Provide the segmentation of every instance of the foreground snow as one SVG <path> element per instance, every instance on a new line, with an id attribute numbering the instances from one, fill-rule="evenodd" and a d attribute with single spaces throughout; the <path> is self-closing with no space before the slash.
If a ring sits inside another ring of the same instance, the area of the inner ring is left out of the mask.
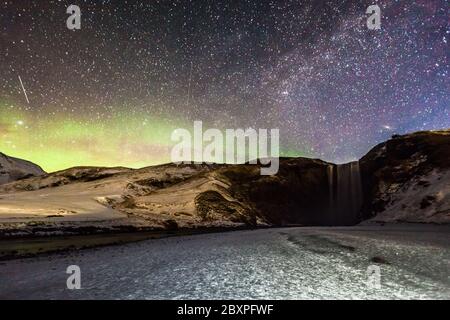
<path id="1" fill-rule="evenodd" d="M 153 240 L 133 244 L 88 250 L 63 255 L 59 254 L 29 259 L 0 262 L 0 298 L 29 298 L 46 299 L 51 298 L 76 299 L 80 298 L 95 299 L 101 298 L 112 299 L 373 299 L 450 299 L 450 265 L 449 226 L 405 226 L 334 228 L 297 228 L 244 231 Z M 82 289 L 77 291 L 66 290 L 66 268 L 70 265 L 80 265 L 82 276 Z M 380 267 L 381 281 L 379 288 L 367 286 L 367 269 L 371 264 Z M 376 257 L 378 262 L 370 262 Z"/>

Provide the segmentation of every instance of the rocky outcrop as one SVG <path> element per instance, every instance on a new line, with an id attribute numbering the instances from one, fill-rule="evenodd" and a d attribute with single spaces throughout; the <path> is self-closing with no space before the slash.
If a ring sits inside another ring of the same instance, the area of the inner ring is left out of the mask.
<path id="1" fill-rule="evenodd" d="M 24 178 L 19 181 L 13 182 L 15 183 L 4 184 L 0 186 L 0 192 L 23 191 L 30 191 L 49 188 L 57 187 L 79 182 L 87 182 L 100 180 L 126 172 L 132 171 L 132 169 L 120 167 L 111 168 L 89 167 L 76 167 L 48 174 L 44 173 L 40 175 L 32 176 L 26 179 Z"/>
<path id="2" fill-rule="evenodd" d="M 10 157 L 0 152 L 0 184 L 2 184 L 10 182 L 35 176 L 40 176 L 46 173 L 37 165 L 27 161 L 20 159 Z"/>
<path id="3" fill-rule="evenodd" d="M 361 213 L 362 219 L 377 222 L 410 222 L 433 223 L 450 223 L 450 130 L 421 132 L 400 136 L 396 136 L 372 149 L 369 153 L 360 160 L 365 201 Z"/>

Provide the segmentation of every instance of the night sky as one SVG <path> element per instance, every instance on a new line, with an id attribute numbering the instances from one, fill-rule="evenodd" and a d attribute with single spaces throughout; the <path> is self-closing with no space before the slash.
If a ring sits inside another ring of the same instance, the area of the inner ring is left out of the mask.
<path id="1" fill-rule="evenodd" d="M 192 128 L 194 120 L 202 120 L 207 128 L 279 128 L 282 155 L 315 157 L 334 162 L 345 162 L 359 158 L 375 145 L 393 135 L 420 130 L 450 128 L 449 36 L 449 2 L 444 0 L 366 1 L 327 0 L 267 1 L 198 0 L 186 1 L 4 1 L 0 2 L 0 152 L 33 161 L 50 171 L 80 165 L 125 166 L 138 167 L 170 161 L 171 133 L 174 128 Z M 82 13 L 82 30 L 72 31 L 66 27 L 66 8 L 71 4 L 79 5 Z M 381 5 L 382 30 L 368 30 L 366 8 L 371 4 Z M 19 77 L 29 97 L 27 102 Z"/>

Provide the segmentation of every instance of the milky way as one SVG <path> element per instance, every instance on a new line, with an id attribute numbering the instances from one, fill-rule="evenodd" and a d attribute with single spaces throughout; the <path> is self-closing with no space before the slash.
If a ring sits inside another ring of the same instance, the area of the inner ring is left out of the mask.
<path id="1" fill-rule="evenodd" d="M 0 6 L 0 152 L 37 162 L 49 171 L 76 165 L 120 165 L 136 167 L 169 161 L 171 130 L 180 127 L 192 128 L 193 120 L 202 120 L 205 126 L 219 128 L 280 128 L 281 150 L 282 155 L 316 157 L 335 162 L 344 162 L 359 158 L 373 146 L 394 134 L 450 127 L 450 107 L 448 2 L 443 0 L 367 1 L 324 0 L 294 1 L 179 1 L 32 1 L 1 1 Z M 79 5 L 82 15 L 82 30 L 71 31 L 66 27 L 67 7 L 71 4 Z M 381 30 L 369 30 L 366 25 L 368 5 L 377 3 L 382 10 Z"/>

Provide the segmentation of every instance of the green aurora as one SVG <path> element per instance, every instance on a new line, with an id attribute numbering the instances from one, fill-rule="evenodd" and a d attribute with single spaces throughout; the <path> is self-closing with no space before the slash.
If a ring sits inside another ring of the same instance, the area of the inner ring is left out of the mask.
<path id="1" fill-rule="evenodd" d="M 52 172 L 78 166 L 104 166 L 108 167 L 119 166 L 138 168 L 170 162 L 170 150 L 176 143 L 170 140 L 172 132 L 177 128 L 192 128 L 193 123 L 185 120 L 174 120 L 167 117 L 148 117 L 130 116 L 123 112 L 116 112 L 108 118 L 96 119 L 83 118 L 81 114 L 78 119 L 70 119 L 61 114 L 55 114 L 39 115 L 39 121 L 36 114 L 21 110 L 12 104 L 5 104 L 0 105 L 0 151 L 10 156 L 28 160 L 40 165 L 46 172 Z M 281 156 L 305 156 L 306 154 L 287 149 L 280 151 Z"/>
<path id="2" fill-rule="evenodd" d="M 0 108 L 0 151 L 8 155 L 28 160 L 38 164 L 48 172 L 60 170 L 75 166 L 123 166 L 136 168 L 168 162 L 170 158 L 171 133 L 175 128 L 182 127 L 184 123 L 158 118 L 131 118 L 124 114 L 116 113 L 107 119 L 100 121 L 81 118 L 76 120 L 65 118 L 61 115 L 40 117 L 37 121 L 29 113 L 17 111 L 11 106 Z"/>

